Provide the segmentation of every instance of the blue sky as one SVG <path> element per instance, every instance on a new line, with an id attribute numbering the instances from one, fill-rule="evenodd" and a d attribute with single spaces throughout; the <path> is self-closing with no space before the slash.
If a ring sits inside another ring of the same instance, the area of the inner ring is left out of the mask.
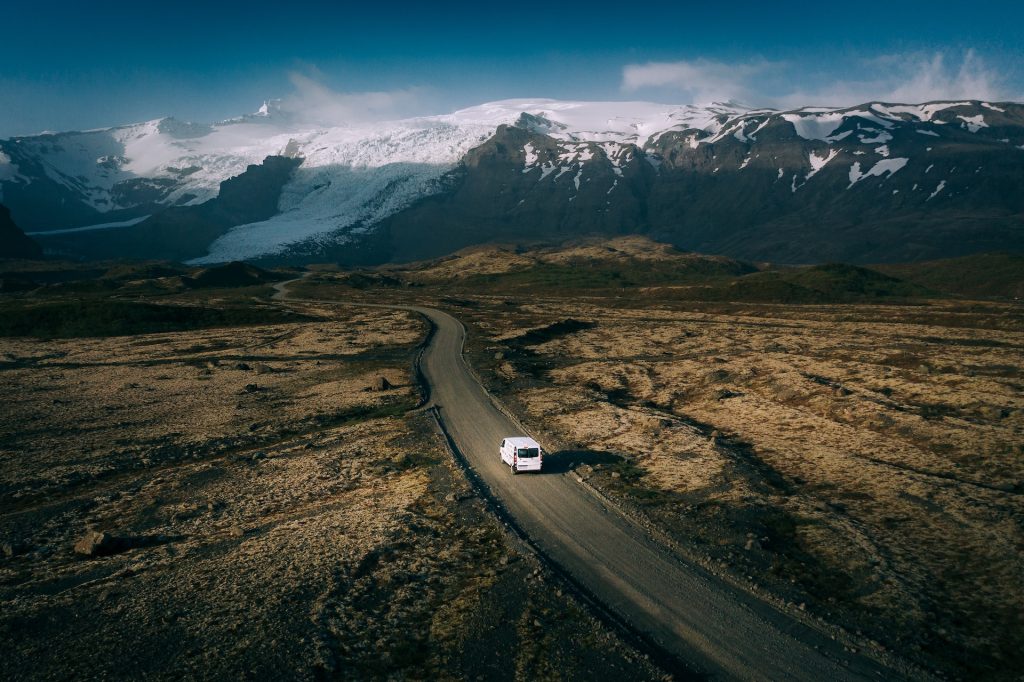
<path id="1" fill-rule="evenodd" d="M 731 98 L 755 106 L 854 104 L 869 99 L 917 100 L 951 98 L 1024 99 L 1024 2 L 777 3 L 593 2 L 584 3 L 515 1 L 499 5 L 406 3 L 205 2 L 121 3 L 99 1 L 70 3 L 16 2 L 3 10 L 0 46 L 0 136 L 121 124 L 171 115 L 187 120 L 214 121 L 255 110 L 265 98 L 281 98 L 294 109 L 316 109 L 322 117 L 370 117 L 443 112 L 489 100 L 517 97 L 577 99 L 644 99 L 669 102 L 698 102 Z"/>

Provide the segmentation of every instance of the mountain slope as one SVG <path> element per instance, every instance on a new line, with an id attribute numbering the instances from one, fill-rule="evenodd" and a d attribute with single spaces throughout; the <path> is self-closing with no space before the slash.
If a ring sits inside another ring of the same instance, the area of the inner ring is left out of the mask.
<path id="1" fill-rule="evenodd" d="M 873 266 L 876 270 L 940 292 L 974 298 L 998 297 L 1024 299 L 1024 255 L 1014 255 L 1002 253 L 987 253 L 953 259 L 913 263 Z"/>

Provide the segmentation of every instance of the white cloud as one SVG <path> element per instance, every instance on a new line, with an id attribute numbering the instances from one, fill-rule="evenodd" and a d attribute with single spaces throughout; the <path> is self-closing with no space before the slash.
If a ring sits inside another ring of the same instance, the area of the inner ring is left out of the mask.
<path id="1" fill-rule="evenodd" d="M 622 90 L 630 92 L 647 88 L 669 88 L 679 90 L 691 97 L 692 102 L 708 102 L 746 99 L 752 92 L 752 83 L 757 76 L 780 65 L 762 60 L 737 63 L 731 63 L 702 59 L 688 61 L 666 62 L 651 62 L 644 64 L 627 65 L 623 70 Z"/>
<path id="2" fill-rule="evenodd" d="M 621 86 L 624 91 L 653 90 L 685 96 L 693 103 L 732 99 L 758 106 L 789 108 L 806 105 L 845 106 L 874 101 L 917 103 L 935 100 L 973 99 L 988 100 L 1019 100 L 1024 94 L 1011 91 L 1004 76 L 971 48 L 960 54 L 952 55 L 946 52 L 895 54 L 872 58 L 835 59 L 829 68 L 857 76 L 835 79 L 835 71 L 811 70 L 790 62 L 747 61 L 732 64 L 705 60 L 636 64 L 624 66 Z"/>
<path id="3" fill-rule="evenodd" d="M 294 88 L 293 92 L 281 101 L 280 107 L 291 119 L 311 123 L 334 126 L 400 118 L 411 115 L 422 105 L 422 98 L 425 91 L 421 88 L 411 88 L 388 91 L 364 92 L 341 92 L 333 90 L 317 79 L 298 72 L 292 72 L 287 75 Z"/>
<path id="4" fill-rule="evenodd" d="M 920 55 L 907 66 L 901 78 L 887 94 L 888 99 L 898 101 L 926 101 L 932 99 L 966 99 L 995 100 L 1003 98 L 1006 94 L 997 71 L 986 64 L 971 48 L 966 51 L 958 67 L 948 67 L 945 54 L 937 53 L 930 56 Z"/>

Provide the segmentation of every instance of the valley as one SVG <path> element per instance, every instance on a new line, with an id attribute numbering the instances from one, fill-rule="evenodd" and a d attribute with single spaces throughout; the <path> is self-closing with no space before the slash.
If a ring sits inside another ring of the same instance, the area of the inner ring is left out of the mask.
<path id="1" fill-rule="evenodd" d="M 0 79 L 0 682 L 67 680 L 638 682 L 1024 682 L 1024 54 L 1022 2 L 954 8 L 912 1 L 872 6 L 743 3 L 253 3 L 148 4 L 14 3 L 4 8 Z"/>

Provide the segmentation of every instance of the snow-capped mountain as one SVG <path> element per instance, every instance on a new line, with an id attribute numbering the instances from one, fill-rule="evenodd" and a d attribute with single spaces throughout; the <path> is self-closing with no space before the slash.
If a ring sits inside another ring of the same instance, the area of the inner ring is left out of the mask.
<path id="1" fill-rule="evenodd" d="M 133 233 L 167 232 L 179 214 L 169 207 L 196 207 L 215 200 L 227 179 L 255 173 L 267 156 L 296 159 L 283 174 L 277 169 L 252 186 L 277 197 L 276 212 L 212 211 L 187 213 L 190 223 L 216 213 L 192 241 L 168 255 L 206 262 L 285 255 L 314 258 L 325 253 L 342 260 L 377 260 L 434 255 L 437 250 L 486 240 L 629 231 L 647 232 L 685 247 L 755 257 L 809 260 L 833 258 L 887 260 L 899 228 L 911 237 L 911 257 L 1021 246 L 1024 208 L 1024 106 L 1014 103 L 948 102 L 908 105 L 873 103 L 843 109 L 752 110 L 733 104 L 676 106 L 639 102 L 573 102 L 549 100 L 505 100 L 442 115 L 381 123 L 324 127 L 302 125 L 268 102 L 256 113 L 209 126 L 167 119 L 108 129 L 0 140 L 0 201 L 10 207 L 16 221 L 52 250 L 99 255 Z M 167 240 L 136 239 L 142 251 L 123 255 L 167 256 L 168 252 L 145 252 L 144 244 L 167 244 Z M 174 240 L 189 240 L 188 230 L 174 229 Z M 280 178 L 279 186 L 267 186 L 267 177 Z"/>

